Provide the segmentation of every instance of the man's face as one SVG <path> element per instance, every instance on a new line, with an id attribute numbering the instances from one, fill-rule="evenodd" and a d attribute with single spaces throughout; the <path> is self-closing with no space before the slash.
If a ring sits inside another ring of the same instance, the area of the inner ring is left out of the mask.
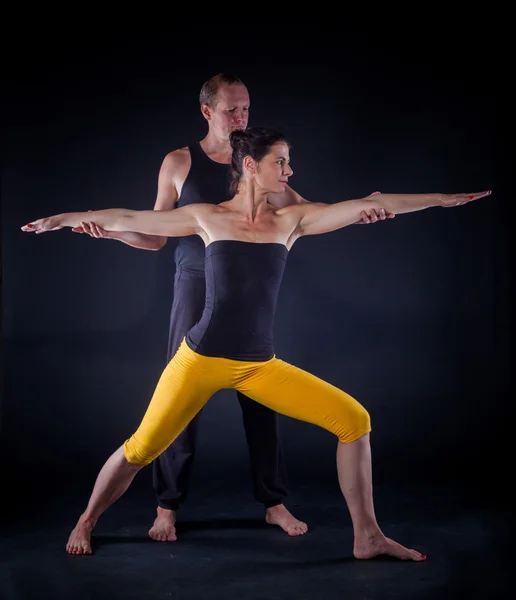
<path id="1" fill-rule="evenodd" d="M 210 129 L 214 130 L 219 136 L 228 139 L 231 132 L 235 130 L 242 130 L 246 129 L 248 122 L 250 102 L 249 95 L 246 87 L 242 84 L 223 84 L 219 89 L 213 106 L 203 105 L 201 110 L 209 123 Z"/>

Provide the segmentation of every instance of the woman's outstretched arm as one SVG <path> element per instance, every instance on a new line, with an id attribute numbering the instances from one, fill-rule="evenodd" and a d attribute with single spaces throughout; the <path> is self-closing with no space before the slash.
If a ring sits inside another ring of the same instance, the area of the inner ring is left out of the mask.
<path id="1" fill-rule="evenodd" d="M 477 193 L 445 194 L 438 193 L 418 194 L 377 194 L 362 199 L 345 201 L 327 205 L 317 205 L 303 204 L 288 208 L 280 209 L 286 216 L 289 212 L 297 222 L 295 232 L 297 236 L 323 234 L 355 223 L 360 219 L 361 211 L 378 210 L 399 214 L 418 211 L 432 207 L 453 207 L 468 203 L 491 194 L 491 190 Z"/>
<path id="2" fill-rule="evenodd" d="M 214 208 L 211 204 L 195 204 L 171 210 L 132 210 L 120 208 L 99 210 L 86 212 L 64 213 L 36 220 L 20 228 L 27 232 L 41 233 L 58 230 L 64 227 L 77 228 L 84 221 L 93 221 L 107 231 L 131 231 L 146 234 L 173 237 L 179 237 L 199 234 L 203 229 L 201 225 L 201 217 Z"/>

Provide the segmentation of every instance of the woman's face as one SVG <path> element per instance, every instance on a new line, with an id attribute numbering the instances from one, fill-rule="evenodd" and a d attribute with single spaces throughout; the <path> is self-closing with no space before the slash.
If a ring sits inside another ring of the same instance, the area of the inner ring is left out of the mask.
<path id="1" fill-rule="evenodd" d="M 288 178 L 294 173 L 289 164 L 290 160 L 289 153 L 289 148 L 287 144 L 283 142 L 278 142 L 272 146 L 268 154 L 263 157 L 261 161 L 255 163 L 255 169 L 254 178 L 256 183 L 262 188 L 272 193 L 280 193 L 284 192 L 288 182 Z"/>

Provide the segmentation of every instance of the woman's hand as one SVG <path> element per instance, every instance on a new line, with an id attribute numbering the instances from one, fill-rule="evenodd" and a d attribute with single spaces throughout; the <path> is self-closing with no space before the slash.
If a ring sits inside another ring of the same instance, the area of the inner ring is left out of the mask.
<path id="1" fill-rule="evenodd" d="M 455 194 L 436 194 L 440 202 L 441 207 L 454 207 L 462 205 L 473 201 L 482 198 L 491 194 L 491 190 L 481 192 L 477 193 L 473 193 L 465 194 L 467 193 Z"/>
<path id="2" fill-rule="evenodd" d="M 46 232 L 55 231 L 63 228 L 63 225 L 60 224 L 60 215 L 55 215 L 53 216 L 39 219 L 35 221 L 29 223 L 21 227 L 21 231 L 30 232 L 38 234 Z"/>

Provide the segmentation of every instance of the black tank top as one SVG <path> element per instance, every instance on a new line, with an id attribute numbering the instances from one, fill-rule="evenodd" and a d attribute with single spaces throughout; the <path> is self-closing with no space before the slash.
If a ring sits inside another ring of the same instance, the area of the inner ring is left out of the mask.
<path id="1" fill-rule="evenodd" d="M 218 204 L 230 199 L 229 188 L 229 173 L 230 165 L 222 164 L 211 160 L 202 149 L 198 141 L 188 146 L 191 158 L 191 166 L 178 200 L 177 207 L 198 203 Z M 205 248 L 203 241 L 198 235 L 179 237 L 175 252 L 175 258 L 176 266 L 186 267 L 203 272 L 204 268 Z"/>
<path id="2" fill-rule="evenodd" d="M 193 350 L 201 355 L 249 361 L 264 361 L 274 357 L 273 327 L 278 295 L 289 250 L 282 243 L 255 243 L 229 240 L 213 241 L 206 247 L 205 261 L 206 296 L 204 309 L 201 319 L 189 331 L 186 336 L 186 343 Z"/>

